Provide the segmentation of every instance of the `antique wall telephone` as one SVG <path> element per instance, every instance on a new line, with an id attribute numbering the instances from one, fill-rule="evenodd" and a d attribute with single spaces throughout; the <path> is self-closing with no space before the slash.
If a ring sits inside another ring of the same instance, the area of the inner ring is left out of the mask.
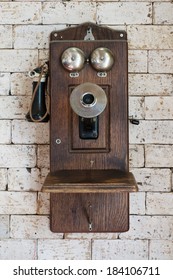
<path id="1" fill-rule="evenodd" d="M 123 31 L 117 31 L 90 23 L 87 23 L 74 27 L 51 33 L 49 66 L 50 84 L 49 88 L 51 99 L 50 124 L 50 171 L 41 190 L 50 193 L 50 227 L 53 232 L 120 232 L 127 231 L 129 227 L 129 192 L 137 191 L 137 186 L 133 175 L 129 170 L 128 147 L 128 103 L 127 80 L 127 34 Z"/>

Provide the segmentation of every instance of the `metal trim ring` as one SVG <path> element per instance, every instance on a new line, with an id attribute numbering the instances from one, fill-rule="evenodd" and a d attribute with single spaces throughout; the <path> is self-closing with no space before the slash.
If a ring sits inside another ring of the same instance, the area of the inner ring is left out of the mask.
<path id="1" fill-rule="evenodd" d="M 107 104 L 107 97 L 105 92 L 101 87 L 96 84 L 88 82 L 81 84 L 74 88 L 75 89 L 71 92 L 70 99 L 70 104 L 74 112 L 78 115 L 85 118 L 92 118 L 97 116 L 101 114 L 104 110 Z M 90 104 L 85 104 L 83 101 L 83 97 L 88 94 L 93 95 L 94 101 Z"/>

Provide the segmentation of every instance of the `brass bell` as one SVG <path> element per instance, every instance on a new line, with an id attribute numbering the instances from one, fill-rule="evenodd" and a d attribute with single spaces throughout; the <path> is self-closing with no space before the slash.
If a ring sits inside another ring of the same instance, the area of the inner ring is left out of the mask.
<path id="1" fill-rule="evenodd" d="M 81 70 L 84 66 L 85 61 L 85 57 L 84 52 L 80 49 L 75 47 L 71 47 L 67 49 L 62 53 L 61 60 L 62 64 L 65 69 L 71 72 L 77 72 Z"/>
<path id="2" fill-rule="evenodd" d="M 91 53 L 90 61 L 93 68 L 98 71 L 109 71 L 112 67 L 114 63 L 114 57 L 112 51 L 110 49 L 102 47 L 100 47 L 96 49 Z"/>

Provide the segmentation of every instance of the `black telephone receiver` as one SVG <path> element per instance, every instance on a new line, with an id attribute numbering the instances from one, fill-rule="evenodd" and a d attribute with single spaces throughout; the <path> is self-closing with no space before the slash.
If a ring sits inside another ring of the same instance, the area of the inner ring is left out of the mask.
<path id="1" fill-rule="evenodd" d="M 49 96 L 47 93 L 48 72 L 48 62 L 45 63 L 45 64 L 41 66 L 36 68 L 29 72 L 29 76 L 34 79 L 32 84 L 33 86 L 32 98 L 30 107 L 29 111 L 26 116 L 26 119 L 31 122 L 48 122 L 49 120 L 49 105 L 50 101 L 49 100 Z M 48 103 L 46 107 L 46 93 L 47 95 Z"/>

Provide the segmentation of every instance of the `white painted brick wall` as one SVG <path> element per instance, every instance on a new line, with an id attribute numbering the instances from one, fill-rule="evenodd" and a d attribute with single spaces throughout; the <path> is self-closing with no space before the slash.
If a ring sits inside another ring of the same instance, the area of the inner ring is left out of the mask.
<path id="1" fill-rule="evenodd" d="M 163 168 L 165 169 L 151 168 L 137 168 L 131 170 L 133 173 L 135 177 L 140 191 L 153 192 L 171 192 L 171 191 L 172 181 L 171 183 L 172 173 L 170 169 Z"/>
<path id="2" fill-rule="evenodd" d="M 21 215 L 21 216 L 16 215 L 12 215 L 11 218 L 11 230 L 10 234 L 11 238 L 31 239 L 46 238 L 48 239 L 53 238 L 57 238 L 58 239 L 63 238 L 63 234 L 61 233 L 53 233 L 50 231 L 49 222 L 49 217 L 45 216 L 28 215 L 26 216 Z"/>
<path id="3" fill-rule="evenodd" d="M 130 217 L 130 229 L 128 232 L 122 233 L 119 235 L 120 239 L 133 239 L 131 240 L 138 239 L 155 239 L 160 240 L 158 239 L 168 240 L 172 240 L 173 236 L 173 216 L 148 216 L 150 215 L 142 216 L 137 216 L 136 215 Z"/>
<path id="4" fill-rule="evenodd" d="M 1 153 L 0 162 L 0 166 L 3 167 L 35 167 L 36 163 L 36 151 L 35 146 L 31 145 L 0 145 L 0 155 Z"/>
<path id="5" fill-rule="evenodd" d="M 38 157 L 37 166 L 40 168 L 49 168 L 50 164 L 49 151 L 49 146 L 47 145 L 39 145 L 38 148 L 38 154 L 37 152 Z"/>
<path id="6" fill-rule="evenodd" d="M 155 97 L 149 96 L 145 98 L 145 118 L 148 119 L 172 119 L 173 117 L 173 96 L 167 96 Z"/>
<path id="7" fill-rule="evenodd" d="M 141 3 L 135 2 L 124 2 L 122 3 L 113 2 L 109 3 L 99 3 L 97 9 L 97 15 L 98 23 L 101 24 L 148 24 L 152 23 L 152 8 L 151 3 L 145 2 L 139 2 Z"/>
<path id="8" fill-rule="evenodd" d="M 130 140 L 129 138 L 130 143 L 135 144 L 141 144 L 145 143 L 150 144 L 173 144 L 173 123 L 170 119 L 169 121 L 165 120 L 153 120 L 155 121 L 151 120 L 150 121 L 146 120 L 141 120 L 139 126 L 135 126 L 132 124 L 129 125 L 130 135 Z M 152 115 L 153 119 L 154 117 L 154 112 Z"/>
<path id="9" fill-rule="evenodd" d="M 0 119 L 24 119 L 27 111 L 29 107 L 30 101 L 30 97 L 24 96 L 0 96 Z"/>
<path id="10" fill-rule="evenodd" d="M 130 193 L 130 214 L 143 215 L 145 215 L 145 193 L 143 192 L 138 192 L 136 193 Z"/>
<path id="11" fill-rule="evenodd" d="M 144 99 L 145 101 L 144 97 L 138 97 L 130 96 L 129 99 L 129 116 L 132 116 L 139 119 L 143 119 L 145 114 L 144 107 Z"/>
<path id="12" fill-rule="evenodd" d="M 119 240 L 113 240 L 109 241 L 105 240 L 104 241 L 98 240 L 94 240 L 93 243 L 93 259 L 96 260 L 125 260 L 123 259 L 130 260 L 134 260 L 138 259 L 139 260 L 141 259 L 146 260 L 148 257 L 148 241 L 146 240 L 132 240 L 134 241 L 128 240 L 123 240 L 125 241 Z"/>
<path id="13" fill-rule="evenodd" d="M 89 21 L 95 22 L 96 20 L 96 3 L 90 2 L 84 2 L 76 1 L 79 3 L 71 2 L 65 2 L 67 3 L 62 2 L 58 2 L 58 4 L 55 0 L 54 2 L 48 2 L 43 3 L 43 14 L 42 12 L 43 20 L 43 24 L 60 24 L 58 23 L 65 24 L 65 23 L 72 24 L 78 24 Z"/>
<path id="14" fill-rule="evenodd" d="M 172 145 L 146 145 L 145 151 L 146 167 L 160 167 L 164 168 L 165 167 L 170 167 L 170 169 L 173 165 L 173 152 Z"/>
<path id="15" fill-rule="evenodd" d="M 0 10 L 0 24 L 40 24 L 41 22 L 41 2 L 34 3 L 34 1 L 30 2 L 28 2 L 22 3 L 23 2 L 17 3 L 19 2 L 13 2 L 3 3 Z"/>
<path id="16" fill-rule="evenodd" d="M 8 184 L 8 180 L 7 175 L 8 177 L 7 173 L 7 169 L 5 168 L 2 169 L 1 167 L 0 172 L 0 190 L 6 190 Z"/>
<path id="17" fill-rule="evenodd" d="M 154 18 L 154 24 L 164 24 L 166 25 L 173 24 L 173 16 L 172 18 L 173 10 L 173 4 L 172 2 L 166 3 L 162 2 L 164 3 L 154 3 L 154 15 L 153 20 Z"/>
<path id="18" fill-rule="evenodd" d="M 173 41 L 173 35 L 172 37 L 173 28 L 172 26 L 148 25 L 138 25 L 136 26 L 130 26 L 127 29 L 129 41 L 129 47 L 133 49 L 172 49 Z"/>
<path id="19" fill-rule="evenodd" d="M 37 197 L 36 192 L 13 192 L 1 191 L 0 210 L 0 214 L 27 214 L 36 214 L 37 208 Z"/>
<path id="20" fill-rule="evenodd" d="M 153 96 L 158 95 L 164 96 L 168 95 L 168 96 L 173 94 L 173 78 L 172 74 L 130 74 L 129 77 L 129 95 L 133 95 L 148 96 L 152 95 Z"/>
<path id="21" fill-rule="evenodd" d="M 8 190 L 11 191 L 40 191 L 42 187 L 41 177 L 40 170 L 37 168 L 9 168 L 8 173 Z"/>
<path id="22" fill-rule="evenodd" d="M 49 123 L 37 123 L 27 122 L 23 120 L 16 120 L 12 122 L 12 142 L 15 144 L 23 144 L 21 143 L 27 144 L 31 144 L 35 143 L 40 144 L 48 144 L 49 142 Z M 28 137 L 29 134 L 29 139 Z"/>
<path id="23" fill-rule="evenodd" d="M 0 38 L 1 36 L 0 44 L 0 48 L 12 48 L 12 26 L 8 25 L 1 25 L 0 28 Z"/>
<path id="24" fill-rule="evenodd" d="M 82 260 L 86 260 L 91 258 L 91 245 L 90 241 L 84 240 L 58 240 L 42 239 L 44 240 L 39 239 L 38 244 L 38 258 L 42 260 L 51 260 L 49 259 L 58 260 L 78 260 L 78 259 Z"/>
<path id="25" fill-rule="evenodd" d="M 0 73 L 0 95 L 8 95 L 10 90 L 10 74 L 8 73 Z"/>
<path id="26" fill-rule="evenodd" d="M 11 142 L 11 121 L 9 120 L 0 120 L 0 144 L 10 144 Z"/>
<path id="27" fill-rule="evenodd" d="M 150 50 L 149 52 L 149 56 L 148 63 L 149 73 L 168 73 L 172 74 L 173 70 L 173 50 Z"/>
<path id="28" fill-rule="evenodd" d="M 173 166 L 173 21 L 173 3 L 169 0 L 142 1 L 134 0 L 121 1 L 101 0 L 68 1 L 42 0 L 5 0 L 0 2 L 0 59 L 1 63 L 0 74 L 0 240 L 0 259 L 149 259 L 173 259 Z M 51 31 L 63 29 L 68 25 L 74 25 L 88 21 L 107 25 L 111 28 L 127 31 L 128 41 L 129 103 L 129 114 L 140 120 L 140 124 L 136 126 L 130 123 L 129 130 L 130 152 L 129 156 L 130 168 L 134 174 L 138 184 L 139 192 L 130 194 L 130 230 L 125 233 L 52 233 L 49 228 L 50 201 L 49 194 L 41 192 L 41 188 L 49 169 L 49 123 L 31 124 L 25 120 L 25 116 L 29 109 L 32 91 L 32 81 L 26 73 L 49 59 L 49 36 Z"/>
<path id="29" fill-rule="evenodd" d="M 118 233 L 94 233 L 88 232 L 90 233 L 66 233 L 65 236 L 66 239 L 83 239 L 81 240 L 85 239 L 90 240 L 92 241 L 93 239 L 96 240 L 96 239 L 98 240 L 117 239 L 118 237 Z"/>
<path id="30" fill-rule="evenodd" d="M 144 146 L 142 145 L 130 145 L 129 156 L 129 164 L 131 168 L 134 167 L 144 167 Z"/>
<path id="31" fill-rule="evenodd" d="M 44 49 L 49 47 L 49 37 L 51 32 L 55 30 L 60 30 L 65 28 L 67 26 L 65 25 L 56 25 L 54 26 L 50 25 L 44 26 L 46 25 L 17 25 L 14 29 L 14 48 L 17 49 L 40 49 Z"/>
<path id="32" fill-rule="evenodd" d="M 149 255 L 150 253 L 150 259 L 153 260 L 173 260 L 173 241 L 165 240 L 151 240 L 150 243 L 150 250 Z"/>
<path id="33" fill-rule="evenodd" d="M 129 73 L 147 73 L 148 69 L 148 56 L 147 51 L 139 50 L 129 50 L 128 58 L 129 62 L 129 66 L 128 64 L 129 69 Z"/>
<path id="34" fill-rule="evenodd" d="M 31 95 L 32 91 L 31 93 L 32 84 L 32 80 L 29 78 L 28 73 L 12 73 L 11 76 L 11 95 L 17 96 L 20 95 L 25 95 L 23 96 Z M 33 69 L 28 69 L 31 70 Z"/>
<path id="35" fill-rule="evenodd" d="M 152 193 L 148 192 L 146 198 L 146 213 L 149 215 L 153 214 L 154 215 L 173 215 L 173 193 Z"/>
<path id="36" fill-rule="evenodd" d="M 1 69 L 1 71 L 6 72 L 22 72 L 27 71 L 36 67 L 38 63 L 38 51 L 36 50 L 18 50 L 10 49 L 6 50 L 2 49 L 0 53 Z M 14 61 L 13 62 L 13 63 L 10 62 Z"/>
<path id="37" fill-rule="evenodd" d="M 48 193 L 39 192 L 38 195 L 38 201 L 37 214 L 43 215 L 45 214 L 49 215 L 50 211 L 50 194 Z"/>
<path id="38" fill-rule="evenodd" d="M 37 259 L 37 242 L 34 240 L 8 239 L 3 239 L 5 240 L 0 240 L 0 255 L 1 259 L 6 260 L 33 260 Z"/>
<path id="39" fill-rule="evenodd" d="M 0 238 L 9 238 L 9 216 L 7 215 L 0 215 L 0 226 L 1 224 L 0 229 Z"/>

